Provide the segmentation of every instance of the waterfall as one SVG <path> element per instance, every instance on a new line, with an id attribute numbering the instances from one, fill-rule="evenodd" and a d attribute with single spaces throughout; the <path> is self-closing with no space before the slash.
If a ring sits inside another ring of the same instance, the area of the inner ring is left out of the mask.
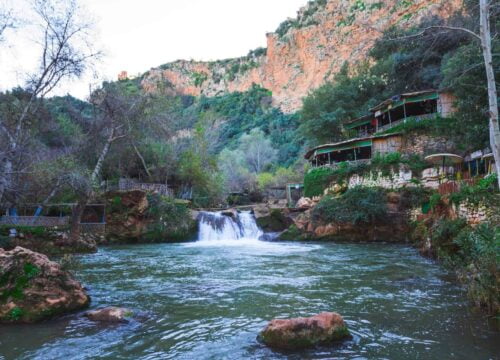
<path id="1" fill-rule="evenodd" d="M 242 244 L 259 242 L 259 237 L 264 234 L 258 227 L 254 217 L 250 211 L 244 211 L 233 217 L 217 212 L 201 212 L 198 217 L 199 223 L 199 232 L 198 241 L 205 243 L 237 245 Z"/>

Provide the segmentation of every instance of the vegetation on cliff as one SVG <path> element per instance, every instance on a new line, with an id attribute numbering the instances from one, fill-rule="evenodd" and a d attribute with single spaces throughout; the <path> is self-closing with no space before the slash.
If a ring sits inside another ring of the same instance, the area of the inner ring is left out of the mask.
<path id="1" fill-rule="evenodd" d="M 356 225 L 365 224 L 375 224 L 373 223 L 384 221 L 387 215 L 386 194 L 386 190 L 377 188 L 359 186 L 351 188 L 339 196 L 324 196 L 313 210 L 313 220 L 324 222 L 341 223 L 347 223 Z"/>

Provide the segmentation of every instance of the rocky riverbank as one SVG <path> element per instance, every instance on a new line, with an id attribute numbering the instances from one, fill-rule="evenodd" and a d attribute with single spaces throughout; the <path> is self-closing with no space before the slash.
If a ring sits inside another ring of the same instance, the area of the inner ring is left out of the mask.
<path id="1" fill-rule="evenodd" d="M 90 298 L 80 283 L 73 278 L 69 272 L 63 270 L 59 264 L 49 260 L 46 256 L 21 247 L 17 247 L 10 251 L 0 250 L 0 323 L 33 323 L 87 307 L 90 302 Z"/>

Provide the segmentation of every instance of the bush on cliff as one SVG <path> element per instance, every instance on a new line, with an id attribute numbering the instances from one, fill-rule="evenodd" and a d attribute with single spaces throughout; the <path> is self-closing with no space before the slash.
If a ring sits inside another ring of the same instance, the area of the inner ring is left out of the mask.
<path id="1" fill-rule="evenodd" d="M 317 221 L 326 222 L 347 223 L 358 224 L 362 223 L 369 224 L 384 220 L 387 215 L 387 202 L 385 190 L 380 188 L 364 187 L 357 186 L 348 190 L 342 195 L 338 197 L 325 196 L 313 210 L 313 219 Z"/>
<path id="2" fill-rule="evenodd" d="M 459 250 L 453 261 L 458 273 L 460 280 L 465 283 L 469 297 L 477 307 L 482 307 L 487 309 L 490 314 L 500 315 L 500 294 L 499 289 L 500 281 L 499 270 L 500 248 L 500 226 L 495 227 L 488 224 L 482 224 L 475 228 L 466 227 L 453 241 L 458 246 Z"/>
<path id="3" fill-rule="evenodd" d="M 311 169 L 304 177 L 304 196 L 309 197 L 321 196 L 326 188 L 327 188 L 334 182 L 341 185 L 345 183 L 353 174 L 358 174 L 360 175 L 365 173 L 369 167 L 367 164 L 357 164 L 351 165 L 346 162 L 342 162 L 335 168 L 326 167 Z"/>
<path id="4" fill-rule="evenodd" d="M 148 194 L 148 199 L 149 207 L 146 213 L 147 217 L 151 222 L 148 226 L 146 234 L 144 236 L 145 239 L 153 242 L 158 242 L 168 240 L 187 240 L 194 230 L 196 225 L 192 218 L 189 210 L 185 204 L 178 203 L 173 199 L 156 194 Z"/>
<path id="5" fill-rule="evenodd" d="M 450 220 L 442 219 L 431 228 L 431 239 L 432 247 L 439 258 L 444 260 L 445 264 L 456 272 L 460 281 L 465 285 L 469 297 L 475 306 L 484 308 L 491 314 L 496 315 L 500 314 L 500 298 L 498 289 L 500 282 L 499 270 L 500 248 L 500 226 L 484 223 L 476 227 L 468 226 L 464 219 Z"/>

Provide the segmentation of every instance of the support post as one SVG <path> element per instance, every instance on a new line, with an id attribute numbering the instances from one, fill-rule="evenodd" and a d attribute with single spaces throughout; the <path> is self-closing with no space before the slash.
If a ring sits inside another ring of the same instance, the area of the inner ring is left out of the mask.
<path id="1" fill-rule="evenodd" d="M 407 116 L 406 105 L 406 101 L 405 99 L 403 103 L 404 115 L 404 121 L 406 124 Z"/>

